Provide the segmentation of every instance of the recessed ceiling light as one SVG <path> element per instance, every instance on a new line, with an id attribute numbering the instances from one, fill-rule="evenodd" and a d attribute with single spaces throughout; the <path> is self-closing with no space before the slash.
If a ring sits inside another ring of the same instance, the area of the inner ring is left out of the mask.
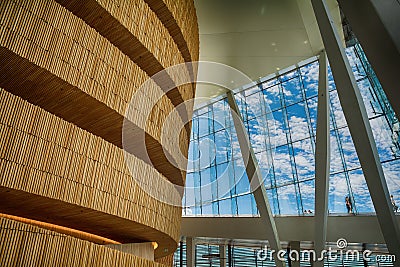
<path id="1" fill-rule="evenodd" d="M 305 39 L 304 44 L 307 44 L 308 42 L 308 40 L 306 40 Z"/>
<path id="2" fill-rule="evenodd" d="M 276 43 L 274 42 L 271 43 L 272 46 L 276 46 Z"/>

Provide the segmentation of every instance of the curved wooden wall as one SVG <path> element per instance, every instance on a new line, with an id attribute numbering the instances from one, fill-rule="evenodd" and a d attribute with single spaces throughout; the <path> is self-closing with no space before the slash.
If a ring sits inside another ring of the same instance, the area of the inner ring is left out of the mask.
<path id="1" fill-rule="evenodd" d="M 3 75 L 0 86 L 57 115 L 76 124 L 80 127 L 101 137 L 122 148 L 121 130 L 126 110 L 133 94 L 141 94 L 142 102 L 135 115 L 130 117 L 132 125 L 137 131 L 145 131 L 146 140 L 140 139 L 136 140 L 147 144 L 140 151 L 137 144 L 131 152 L 145 160 L 144 156 L 148 154 L 153 165 L 174 183 L 183 184 L 183 173 L 174 166 L 185 166 L 182 160 L 171 164 L 168 160 L 158 158 L 165 150 L 172 158 L 182 151 L 187 151 L 189 134 L 183 131 L 183 141 L 178 144 L 168 142 L 161 145 L 160 134 L 162 127 L 168 127 L 179 130 L 183 125 L 179 118 L 175 119 L 177 125 L 164 125 L 165 117 L 169 115 L 174 107 L 162 90 L 155 84 L 145 90 L 136 90 L 150 77 L 124 54 L 98 33 L 57 3 L 44 0 L 35 2 L 41 7 L 52 10 L 54 15 L 38 12 L 38 8 L 32 11 L 25 5 L 8 0 L 3 2 L 0 13 L 4 22 L 1 26 L 0 41 L 0 70 Z M 8 12 L 17 13 L 18 17 L 8 16 Z M 66 20 L 71 27 L 66 27 L 62 22 Z M 150 103 L 156 99 L 156 106 Z M 71 31 L 77 28 L 81 31 Z M 34 32 L 41 33 L 34 36 Z"/>
<path id="2" fill-rule="evenodd" d="M 165 0 L 161 1 L 153 0 L 145 0 L 152 10 L 156 13 L 158 17 L 163 23 L 170 33 L 182 54 L 186 62 L 194 61 L 198 61 L 199 57 L 198 45 L 199 41 L 199 33 L 197 23 L 195 20 L 185 19 L 186 16 L 190 18 L 191 17 L 196 16 L 196 13 L 193 1 L 179 0 Z"/>
<path id="3" fill-rule="evenodd" d="M 181 194 L 167 180 L 179 185 L 184 185 L 185 171 L 176 166 L 186 166 L 186 161 L 180 154 L 187 155 L 191 123 L 186 123 L 193 113 L 191 104 L 176 108 L 194 97 L 195 83 L 176 86 L 175 81 L 196 75 L 190 64 L 177 72 L 164 72 L 155 79 L 151 76 L 178 64 L 198 60 L 198 30 L 193 1 L 139 0 L 134 1 L 88 0 L 5 0 L 0 2 L 0 196 L 0 212 L 71 228 L 124 243 L 150 241 L 159 243 L 155 253 L 156 258 L 168 257 L 179 243 L 181 208 L 172 204 L 181 203 Z M 133 96 L 136 100 L 128 118 L 126 113 Z M 128 129 L 129 139 L 122 140 L 122 129 Z M 139 177 L 147 182 L 145 188 L 135 181 Z M 134 166 L 133 171 L 127 167 L 127 163 Z M 140 88 L 147 81 L 147 88 Z M 168 138 L 161 137 L 167 132 Z"/>
<path id="4" fill-rule="evenodd" d="M 15 266 L 93 266 L 99 267 L 118 266 L 162 267 L 163 265 L 159 263 L 140 258 L 131 254 L 124 253 L 117 250 L 62 234 L 30 225 L 3 218 L 0 218 L 0 234 L 1 240 L 6 242 L 0 242 L 0 266 L 8 267 Z"/>
<path id="5" fill-rule="evenodd" d="M 122 150 L 98 137 L 91 134 L 1 89 L 0 99 L 1 104 L 0 137 L 2 150 L 0 156 L 0 162 L 2 177 L 0 181 L 0 194 L 3 199 L 0 204 L 2 212 L 39 220 L 45 218 L 48 222 L 100 235 L 124 243 L 135 242 L 139 240 L 157 241 L 160 246 L 158 250 L 162 255 L 163 249 L 179 241 L 181 208 L 166 204 L 171 203 L 177 204 L 180 200 L 180 194 L 173 188 L 166 188 L 166 184 L 161 182 L 165 178 L 149 165 L 131 155 L 128 160 L 135 166 L 137 174 L 148 179 L 153 189 L 163 191 L 151 193 L 161 196 L 166 203 L 158 201 L 150 196 L 137 184 L 127 168 Z M 130 228 L 121 234 L 122 227 Z M 109 229 L 109 225 L 115 225 L 116 229 Z M 67 219 L 61 215 L 68 215 Z"/>
<path id="6" fill-rule="evenodd" d="M 88 1 L 72 0 L 56 0 L 61 4 L 82 19 L 127 55 L 135 62 L 150 76 L 152 76 L 166 68 L 172 66 L 185 62 L 176 44 L 163 23 L 159 20 L 157 16 L 143 0 L 137 1 L 87 0 Z M 165 73 L 154 81 L 163 88 L 174 88 L 166 94 L 174 105 L 177 106 L 185 101 L 194 97 L 194 85 L 190 84 L 174 87 L 174 81 L 179 79 L 179 77 L 171 77 L 169 74 Z M 180 114 L 185 122 L 191 115 L 191 107 L 189 110 L 185 110 Z M 181 70 L 179 75 L 188 76 L 192 70 L 189 67 L 188 71 Z M 184 17 L 184 21 L 192 20 L 192 17 Z M 191 133 L 189 127 L 186 128 L 187 133 Z M 194 56 L 195 60 L 198 60 L 198 56 Z"/>
<path id="7" fill-rule="evenodd" d="M 5 214 L 0 213 L 0 217 L 3 218 L 35 226 L 67 235 L 98 244 L 105 245 L 113 244 L 114 245 L 119 245 L 122 243 L 113 240 L 102 237 L 77 230 L 61 226 L 29 219 L 24 218 L 16 216 Z"/>

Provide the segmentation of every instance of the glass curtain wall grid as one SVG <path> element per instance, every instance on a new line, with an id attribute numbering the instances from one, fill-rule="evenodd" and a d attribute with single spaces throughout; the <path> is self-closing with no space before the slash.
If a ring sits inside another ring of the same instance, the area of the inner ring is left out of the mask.
<path id="1" fill-rule="evenodd" d="M 275 215 L 308 215 L 314 213 L 315 147 L 316 121 L 317 117 L 318 62 L 315 58 L 306 63 L 299 65 L 284 73 L 263 79 L 251 87 L 235 92 L 235 98 L 239 107 L 263 176 L 272 210 Z M 183 200 L 183 216 L 258 216 L 256 204 L 251 193 L 230 110 L 226 98 L 222 97 L 194 111 L 192 126 L 185 194 Z M 330 69 L 328 69 L 331 114 L 330 118 L 331 156 L 329 202 L 329 213 L 346 213 L 345 196 L 350 197 L 353 207 L 353 213 L 366 213 L 375 212 L 353 142 L 343 113 Z M 349 59 L 365 104 L 390 193 L 400 202 L 400 190 L 399 123 L 380 85 L 359 44 L 345 49 Z"/>
<path id="2" fill-rule="evenodd" d="M 267 267 L 272 267 L 276 265 L 270 256 L 271 252 L 268 248 L 260 246 L 256 246 L 230 245 L 232 246 L 225 245 L 226 254 L 226 266 L 233 267 L 246 267 L 250 266 Z M 196 254 L 195 266 L 214 267 L 220 267 L 220 258 L 219 245 L 202 243 L 195 246 Z M 325 261 L 324 266 L 329 267 L 341 267 L 345 266 L 358 267 L 356 266 L 365 267 L 362 255 L 362 249 L 356 248 L 361 251 L 358 258 L 356 254 L 347 253 L 344 251 L 330 254 L 325 256 Z M 374 267 L 393 266 L 393 262 L 383 253 L 373 253 L 368 257 L 369 261 L 367 262 L 368 266 Z M 186 246 L 184 242 L 183 245 L 179 246 L 174 255 L 173 267 L 186 267 Z M 309 250 L 301 250 L 299 254 L 300 260 L 300 266 L 307 266 L 311 267 L 310 261 Z M 286 265 L 289 266 L 288 259 L 289 250 L 284 256 L 286 260 Z M 262 253 L 259 253 L 261 249 Z"/>

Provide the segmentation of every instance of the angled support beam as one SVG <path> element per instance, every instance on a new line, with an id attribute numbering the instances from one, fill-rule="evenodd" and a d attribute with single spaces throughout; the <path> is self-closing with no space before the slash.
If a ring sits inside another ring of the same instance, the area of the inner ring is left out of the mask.
<path id="1" fill-rule="evenodd" d="M 315 167 L 315 236 L 314 245 L 317 255 L 320 255 L 321 251 L 325 249 L 327 230 L 327 214 L 328 206 L 329 184 L 330 162 L 330 127 L 329 120 L 330 116 L 329 105 L 329 95 L 328 78 L 326 53 L 324 51 L 320 53 L 319 60 L 319 72 L 318 95 L 317 121 L 316 138 Z M 319 267 L 324 267 L 324 261 L 318 261 L 313 265 Z"/>
<path id="2" fill-rule="evenodd" d="M 351 27 L 367 56 L 393 108 L 399 117 L 400 112 L 400 91 L 398 88 L 398 78 L 400 67 L 400 4 L 398 0 L 338 0 L 340 6 L 349 22 Z"/>
<path id="3" fill-rule="evenodd" d="M 266 225 L 267 229 L 270 234 L 268 238 L 269 243 L 272 249 L 276 251 L 276 252 L 281 250 L 280 241 L 271 209 L 269 203 L 268 198 L 256 157 L 250 143 L 248 134 L 243 122 L 243 120 L 232 92 L 228 90 L 227 97 L 231 111 L 235 128 L 239 143 L 240 148 L 245 165 L 248 178 L 250 183 L 250 187 L 253 193 L 261 218 Z M 277 267 L 284 267 L 285 263 L 276 258 L 277 253 L 274 253 L 275 263 Z"/>
<path id="4" fill-rule="evenodd" d="M 400 259 L 400 232 L 390 200 L 387 186 L 374 139 L 362 98 L 343 47 L 342 47 L 338 33 L 332 22 L 333 21 L 324 0 L 311 0 L 322 38 L 331 67 L 339 98 L 355 147 L 369 190 L 379 222 L 381 230 L 390 253 L 395 255 L 396 259 Z M 400 266 L 400 261 L 397 261 L 395 266 Z"/>

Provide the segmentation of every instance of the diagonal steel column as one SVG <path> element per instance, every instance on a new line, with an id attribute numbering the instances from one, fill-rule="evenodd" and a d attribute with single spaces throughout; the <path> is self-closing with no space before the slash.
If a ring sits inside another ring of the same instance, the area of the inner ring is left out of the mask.
<path id="1" fill-rule="evenodd" d="M 344 50 L 330 14 L 325 1 L 321 0 L 311 0 L 322 38 L 332 70 L 340 102 L 344 112 L 355 147 L 369 190 L 376 212 L 382 233 L 390 253 L 395 255 L 397 259 L 400 259 L 400 232 L 390 200 L 387 186 L 374 139 L 365 108 L 362 98 Z M 400 266 L 400 260 L 396 261 L 394 266 Z"/>
<path id="2" fill-rule="evenodd" d="M 280 240 L 277 231 L 274 218 L 269 203 L 268 198 L 256 157 L 250 143 L 247 131 L 244 125 L 242 117 L 232 92 L 228 90 L 227 95 L 228 102 L 230 106 L 235 128 L 237 135 L 242 156 L 244 161 L 248 178 L 250 183 L 250 187 L 252 191 L 261 217 L 266 224 L 267 228 L 271 233 L 268 239 L 271 248 L 277 252 L 281 250 Z M 285 263 L 277 258 L 277 253 L 274 253 L 275 264 L 279 267 L 284 267 Z"/>
<path id="3" fill-rule="evenodd" d="M 317 124 L 316 135 L 315 169 L 315 236 L 314 245 L 316 253 L 319 257 L 321 251 L 325 249 L 327 230 L 327 214 L 328 206 L 329 184 L 330 162 L 330 128 L 329 119 L 330 115 L 329 106 L 329 94 L 327 68 L 327 61 L 325 51 L 320 53 L 319 60 L 319 71 L 318 94 Z M 324 266 L 324 261 L 316 261 L 313 266 Z"/>
<path id="4" fill-rule="evenodd" d="M 373 66 L 374 71 L 378 77 L 381 84 L 393 108 L 398 116 L 400 115 L 400 91 L 398 85 L 398 78 L 400 67 L 400 2 L 396 0 L 338 0 L 340 6 L 349 22 L 351 27 L 367 56 L 369 61 Z"/>

